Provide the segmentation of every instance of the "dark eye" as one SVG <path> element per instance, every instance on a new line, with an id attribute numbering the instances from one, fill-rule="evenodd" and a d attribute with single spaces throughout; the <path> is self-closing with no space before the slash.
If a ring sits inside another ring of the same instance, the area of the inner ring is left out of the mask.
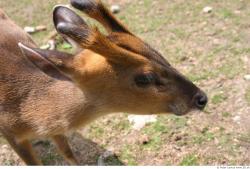
<path id="1" fill-rule="evenodd" d="M 135 80 L 136 85 L 139 87 L 145 87 L 149 86 L 149 85 L 154 83 L 156 78 L 156 75 L 152 73 L 149 73 L 145 74 L 141 74 L 136 76 L 134 80 Z"/>

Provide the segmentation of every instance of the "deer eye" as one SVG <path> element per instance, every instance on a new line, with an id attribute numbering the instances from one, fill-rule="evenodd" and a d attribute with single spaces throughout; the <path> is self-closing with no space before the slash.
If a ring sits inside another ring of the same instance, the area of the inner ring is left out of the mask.
<path id="1" fill-rule="evenodd" d="M 152 73 L 149 73 L 145 74 L 141 74 L 136 76 L 134 80 L 135 80 L 136 85 L 139 87 L 146 87 L 150 85 L 151 84 L 155 83 L 156 77 L 156 75 Z"/>

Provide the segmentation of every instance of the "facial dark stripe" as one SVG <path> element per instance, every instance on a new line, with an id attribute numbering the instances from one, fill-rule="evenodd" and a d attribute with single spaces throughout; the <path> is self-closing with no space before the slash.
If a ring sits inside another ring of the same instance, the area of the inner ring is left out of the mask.
<path id="1" fill-rule="evenodd" d="M 150 46 L 147 44 L 145 44 L 146 48 L 145 53 L 144 51 L 144 56 L 150 59 L 163 66 L 170 66 L 170 63 L 168 62 L 167 61 L 160 53 L 155 50 Z"/>

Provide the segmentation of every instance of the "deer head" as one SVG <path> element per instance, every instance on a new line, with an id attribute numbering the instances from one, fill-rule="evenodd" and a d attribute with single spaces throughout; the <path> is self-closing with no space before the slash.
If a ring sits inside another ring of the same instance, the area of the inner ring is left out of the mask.
<path id="1" fill-rule="evenodd" d="M 55 7 L 53 17 L 55 26 L 58 32 L 65 38 L 75 43 L 83 49 L 82 51 L 77 54 L 73 55 L 56 51 L 50 51 L 32 48 L 19 43 L 19 45 L 26 57 L 44 72 L 49 75 L 60 80 L 66 80 L 71 81 L 77 85 L 82 91 L 88 102 L 96 106 L 96 110 L 106 113 L 111 112 L 123 112 L 139 114 L 173 113 L 177 115 L 183 115 L 193 109 L 203 109 L 207 102 L 207 97 L 205 93 L 186 78 L 168 63 L 163 56 L 138 37 L 132 33 L 117 19 L 110 12 L 99 0 L 71 0 L 71 4 L 76 8 L 82 11 L 90 17 L 98 21 L 104 26 L 109 35 L 102 34 L 97 28 L 93 28 L 87 25 L 83 19 L 70 9 L 62 6 Z"/>

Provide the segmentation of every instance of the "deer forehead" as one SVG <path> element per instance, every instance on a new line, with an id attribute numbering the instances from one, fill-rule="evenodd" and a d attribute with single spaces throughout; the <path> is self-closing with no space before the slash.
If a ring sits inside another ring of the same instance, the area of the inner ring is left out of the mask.
<path id="1" fill-rule="evenodd" d="M 126 62 L 123 64 L 117 64 L 109 62 L 105 57 L 101 55 L 91 51 L 92 50 L 85 49 L 79 54 L 75 57 L 74 61 L 74 65 L 75 69 L 83 75 L 87 75 L 88 74 L 93 76 L 94 75 L 99 75 L 97 74 L 103 75 L 107 74 L 116 76 L 119 71 L 121 75 L 122 74 L 127 74 L 133 72 L 146 72 L 154 69 L 157 70 L 157 64 L 151 63 L 149 59 L 148 62 L 143 62 L 143 64 L 141 65 L 137 65 L 127 64 Z"/>
<path id="2" fill-rule="evenodd" d="M 99 76 L 103 76 L 109 74 L 110 74 L 113 72 L 112 67 L 108 61 L 101 55 L 93 52 L 90 50 L 86 49 L 83 51 L 75 57 L 74 62 L 74 66 L 76 71 L 82 76 L 87 78 L 91 78 Z"/>

